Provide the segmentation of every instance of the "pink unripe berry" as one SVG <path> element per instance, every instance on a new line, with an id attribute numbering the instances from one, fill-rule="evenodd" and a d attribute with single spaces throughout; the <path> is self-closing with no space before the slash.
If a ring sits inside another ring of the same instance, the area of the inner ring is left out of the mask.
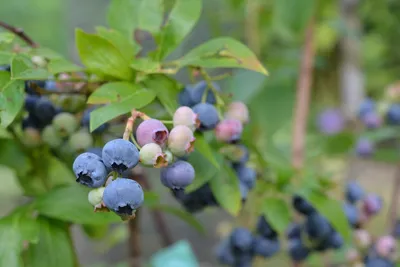
<path id="1" fill-rule="evenodd" d="M 182 106 L 175 111 L 173 118 L 173 123 L 174 127 L 181 125 L 187 126 L 190 130 L 194 131 L 200 124 L 200 122 L 198 118 L 198 115 L 194 113 L 192 109 L 186 106 Z"/>
<path id="2" fill-rule="evenodd" d="M 354 235 L 354 240 L 357 247 L 362 248 L 366 248 L 370 246 L 371 244 L 371 237 L 367 230 L 361 229 L 357 229 L 359 230 L 355 230 Z"/>
<path id="3" fill-rule="evenodd" d="M 216 139 L 220 141 L 229 142 L 234 141 L 239 139 L 242 133 L 243 129 L 242 122 L 236 119 L 225 119 L 217 124 L 215 131 Z"/>
<path id="4" fill-rule="evenodd" d="M 150 143 L 155 143 L 161 146 L 163 146 L 166 142 L 168 138 L 168 130 L 164 124 L 160 121 L 155 119 L 150 119 L 148 120 L 144 120 L 138 127 L 136 131 L 136 135 L 137 141 L 141 147 L 142 146 L 143 146 Z"/>
<path id="5" fill-rule="evenodd" d="M 376 241 L 375 248 L 378 255 L 382 257 L 390 257 L 396 250 L 397 244 L 395 238 L 391 236 L 384 236 L 382 237 L 381 237 Z"/>
<path id="6" fill-rule="evenodd" d="M 156 168 L 164 167 L 168 165 L 168 163 L 166 159 L 166 155 L 163 153 L 162 149 L 158 144 L 154 143 L 150 143 L 143 146 L 140 151 L 140 161 L 143 165 L 152 166 Z"/>
<path id="7" fill-rule="evenodd" d="M 176 156 L 181 157 L 188 154 L 193 151 L 195 138 L 192 131 L 186 126 L 182 125 L 178 125 L 172 129 L 169 135 L 168 142 L 168 149 Z"/>
<path id="8" fill-rule="evenodd" d="M 225 116 L 228 119 L 234 119 L 238 120 L 243 124 L 245 124 L 249 122 L 249 112 L 247 106 L 242 102 L 233 102 L 229 104 Z"/>
<path id="9" fill-rule="evenodd" d="M 356 250 L 357 249 L 351 248 L 347 251 L 346 256 L 346 258 L 349 263 L 355 263 L 360 259 L 360 255 L 358 251 Z"/>

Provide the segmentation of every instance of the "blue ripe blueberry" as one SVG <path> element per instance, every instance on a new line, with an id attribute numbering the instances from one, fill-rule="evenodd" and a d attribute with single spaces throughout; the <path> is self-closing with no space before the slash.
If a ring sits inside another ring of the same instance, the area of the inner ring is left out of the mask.
<path id="1" fill-rule="evenodd" d="M 292 223 L 288 228 L 286 232 L 286 235 L 288 239 L 300 239 L 301 237 L 302 226 L 300 224 L 296 223 Z"/>
<path id="2" fill-rule="evenodd" d="M 360 200 L 364 197 L 364 191 L 357 181 L 353 180 L 349 182 L 348 182 L 346 186 L 346 193 L 345 191 L 346 200 L 351 203 L 355 203 Z"/>
<path id="3" fill-rule="evenodd" d="M 368 113 L 370 112 L 374 112 L 376 108 L 376 104 L 372 99 L 368 98 L 361 103 L 359 110 L 359 117 L 362 118 Z"/>
<path id="4" fill-rule="evenodd" d="M 400 219 L 397 219 L 395 227 L 394 227 L 392 235 L 397 239 L 400 239 Z"/>
<path id="5" fill-rule="evenodd" d="M 236 254 L 235 263 L 233 266 L 234 267 L 252 267 L 253 255 L 252 253 L 248 252 L 249 253 L 244 253 L 237 255 Z"/>
<path id="6" fill-rule="evenodd" d="M 25 101 L 24 102 L 24 106 L 25 110 L 29 112 L 30 113 L 34 113 L 35 111 L 36 104 L 40 97 L 36 95 L 26 95 Z"/>
<path id="7" fill-rule="evenodd" d="M 273 229 L 269 223 L 262 214 L 261 216 L 259 216 L 256 228 L 257 229 L 257 233 L 263 237 L 263 238 L 272 239 L 276 238 L 277 236 L 277 232 Z"/>
<path id="8" fill-rule="evenodd" d="M 372 258 L 368 258 L 365 263 L 365 267 L 395 267 L 396 265 L 388 259 L 378 257 L 374 257 Z"/>
<path id="9" fill-rule="evenodd" d="M 144 200 L 144 193 L 140 184 L 133 180 L 124 178 L 118 178 L 109 184 L 105 188 L 103 196 L 103 201 L 106 207 L 119 215 L 123 216 L 125 215 L 129 216 L 133 214 L 137 208 L 141 206 Z"/>
<path id="10" fill-rule="evenodd" d="M 330 248 L 336 249 L 340 249 L 343 246 L 344 242 L 343 238 L 342 237 L 337 231 L 333 231 L 330 235 L 327 241 Z"/>
<path id="11" fill-rule="evenodd" d="M 363 199 L 363 209 L 364 213 L 368 216 L 376 215 L 382 208 L 383 204 L 382 198 L 379 196 L 374 194 L 370 194 Z"/>
<path id="12" fill-rule="evenodd" d="M 356 227 L 359 224 L 360 220 L 360 213 L 358 209 L 355 205 L 348 203 L 343 203 L 343 209 L 349 223 L 352 227 Z"/>
<path id="13" fill-rule="evenodd" d="M 89 148 L 85 151 L 88 152 L 95 154 L 101 158 L 102 156 L 102 148 L 100 147 L 91 147 L 93 148 Z"/>
<path id="14" fill-rule="evenodd" d="M 240 165 L 235 166 L 235 170 L 238 177 L 240 181 L 246 185 L 249 189 L 252 189 L 254 186 L 256 181 L 256 177 L 257 175 L 255 170 L 254 169 L 242 164 L 238 164 Z"/>
<path id="15" fill-rule="evenodd" d="M 377 112 L 373 111 L 366 114 L 362 117 L 362 121 L 367 128 L 370 129 L 375 129 L 380 127 L 382 122 L 381 118 Z"/>
<path id="16" fill-rule="evenodd" d="M 309 255 L 311 251 L 310 250 L 310 249 L 305 246 L 301 239 L 291 239 L 290 241 L 289 239 L 288 248 L 289 254 L 292 260 L 296 262 L 301 262 L 305 260 Z"/>
<path id="17" fill-rule="evenodd" d="M 75 160 L 73 164 L 73 170 L 77 179 L 75 180 L 78 182 L 89 187 L 95 188 L 103 186 L 107 178 L 108 173 L 105 166 L 101 160 L 101 158 L 96 155 L 91 153 L 86 152 L 79 155 Z"/>
<path id="18" fill-rule="evenodd" d="M 46 82 L 45 80 L 44 89 L 46 89 L 48 91 L 56 91 L 58 90 L 56 81 L 52 80 L 47 80 Z"/>
<path id="19" fill-rule="evenodd" d="M 40 122 L 46 125 L 50 124 L 56 113 L 56 110 L 54 106 L 50 100 L 44 97 L 41 97 L 36 103 L 34 111 L 34 115 L 38 118 Z"/>
<path id="20" fill-rule="evenodd" d="M 10 65 L 3 65 L 1 66 L 0 67 L 0 71 L 8 71 L 8 73 L 11 69 Z"/>
<path id="21" fill-rule="evenodd" d="M 219 262 L 219 263 L 227 265 L 233 265 L 235 262 L 235 258 L 231 248 L 231 246 L 229 238 L 225 238 L 227 239 L 223 239 L 218 245 L 215 252 L 217 259 Z"/>
<path id="22" fill-rule="evenodd" d="M 184 188 L 193 182 L 195 175 L 195 171 L 192 165 L 185 161 L 178 160 L 174 163 L 161 170 L 160 178 L 163 185 L 169 188 L 176 189 Z"/>
<path id="23" fill-rule="evenodd" d="M 388 123 L 392 125 L 400 125 L 400 104 L 398 103 L 390 106 L 386 116 L 387 118 Z"/>
<path id="24" fill-rule="evenodd" d="M 136 139 L 139 145 L 143 146 L 149 143 L 155 143 L 161 146 L 164 146 L 168 139 L 169 134 L 168 130 L 164 124 L 160 121 L 155 119 L 149 119 L 142 122 L 141 122 L 137 128 L 136 133 Z"/>
<path id="25" fill-rule="evenodd" d="M 358 156 L 363 157 L 367 157 L 371 156 L 374 152 L 375 151 L 375 147 L 374 145 L 369 139 L 361 137 L 357 142 L 356 145 L 355 151 Z"/>
<path id="26" fill-rule="evenodd" d="M 81 125 L 86 127 L 90 127 L 90 113 L 97 108 L 94 106 L 87 108 L 84 112 L 81 121 Z M 106 131 L 109 125 L 107 124 L 109 123 L 104 123 L 94 130 L 92 133 L 98 134 L 102 133 Z"/>
<path id="27" fill-rule="evenodd" d="M 29 114 L 28 116 L 23 119 L 22 124 L 22 129 L 30 128 L 41 129 L 44 127 L 42 123 L 41 123 L 37 117 L 32 114 Z"/>
<path id="28" fill-rule="evenodd" d="M 200 130 L 204 130 L 202 131 L 214 129 L 218 123 L 219 122 L 219 118 L 217 109 L 212 105 L 207 103 L 199 103 L 193 107 L 193 111 L 197 114 L 200 121 L 199 131 Z"/>
<path id="29" fill-rule="evenodd" d="M 302 197 L 298 195 L 295 195 L 292 199 L 292 204 L 295 210 L 300 213 L 307 216 L 312 214 L 316 211 L 314 207 L 306 200 Z"/>
<path id="30" fill-rule="evenodd" d="M 272 256 L 277 253 L 280 249 L 280 243 L 278 239 L 270 239 L 264 238 L 260 236 L 256 236 L 254 239 L 253 248 L 254 253 L 267 258 Z"/>
<path id="31" fill-rule="evenodd" d="M 317 121 L 317 125 L 320 131 L 325 134 L 329 135 L 333 135 L 338 133 L 342 131 L 344 129 L 345 125 L 345 120 L 343 116 L 339 110 L 335 109 L 327 109 L 320 114 Z"/>
<path id="32" fill-rule="evenodd" d="M 191 99 L 187 87 L 184 88 L 179 92 L 178 97 L 178 102 L 180 106 L 186 106 L 190 107 L 194 105 L 194 104 Z"/>
<path id="33" fill-rule="evenodd" d="M 102 158 L 105 165 L 108 168 L 121 173 L 136 166 L 139 161 L 139 152 L 135 145 L 128 140 L 120 139 L 114 139 L 105 144 L 103 148 L 102 154 Z"/>
<path id="34" fill-rule="evenodd" d="M 217 140 L 220 141 L 230 143 L 230 142 L 234 142 L 240 139 L 243 129 L 242 123 L 238 120 L 234 119 L 224 119 L 217 124 L 215 128 L 215 135 Z"/>
<path id="35" fill-rule="evenodd" d="M 331 231 L 331 227 L 328 221 L 321 215 L 317 213 L 312 213 L 314 214 L 309 215 L 306 219 L 304 227 L 307 234 L 310 238 L 311 239 L 317 240 L 321 240 L 325 238 L 329 235 Z"/>
<path id="36" fill-rule="evenodd" d="M 233 249 L 238 252 L 250 252 L 252 249 L 253 242 L 254 238 L 251 232 L 247 229 L 242 227 L 238 227 L 233 230 L 230 236 L 230 242 Z"/>
<path id="37" fill-rule="evenodd" d="M 186 89 L 190 98 L 192 105 L 198 104 L 202 101 L 202 97 L 206 89 L 207 89 L 208 91 L 207 94 L 206 99 L 206 103 L 213 104 L 217 103 L 216 102 L 216 98 L 213 92 L 210 88 L 206 88 L 208 87 L 207 83 L 205 81 L 201 81 L 196 84 L 190 86 Z M 214 88 L 216 88 L 218 92 L 219 91 L 221 90 L 218 84 L 214 83 L 213 84 Z"/>
<path id="38" fill-rule="evenodd" d="M 241 196 L 242 202 L 246 201 L 248 195 L 249 189 L 246 184 L 243 183 L 239 181 L 239 189 Z"/>

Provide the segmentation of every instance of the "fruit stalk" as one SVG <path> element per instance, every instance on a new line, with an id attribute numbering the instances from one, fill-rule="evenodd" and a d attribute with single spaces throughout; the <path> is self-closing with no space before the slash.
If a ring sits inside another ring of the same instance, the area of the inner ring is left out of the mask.
<path id="1" fill-rule="evenodd" d="M 140 210 L 136 210 L 136 218 L 128 221 L 129 238 L 128 240 L 129 266 L 132 267 L 141 267 L 141 254 L 140 241 L 140 237 L 139 214 Z"/>
<path id="2" fill-rule="evenodd" d="M 22 28 L 17 28 L 6 23 L 2 21 L 0 21 L 0 27 L 1 27 L 15 34 L 30 46 L 33 48 L 36 48 L 40 46 L 35 42 L 26 34 Z"/>
<path id="3" fill-rule="evenodd" d="M 398 205 L 400 193 L 400 162 L 397 167 L 397 170 L 394 178 L 393 191 L 391 199 L 390 204 L 388 215 L 388 219 L 387 228 L 390 235 L 395 230 L 397 218 Z"/>

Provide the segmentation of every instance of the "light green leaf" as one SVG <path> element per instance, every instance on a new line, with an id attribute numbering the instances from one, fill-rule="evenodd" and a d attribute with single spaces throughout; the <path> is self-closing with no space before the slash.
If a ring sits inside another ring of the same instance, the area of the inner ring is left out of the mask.
<path id="1" fill-rule="evenodd" d="M 0 123 L 2 127 L 7 127 L 12 123 L 23 106 L 24 102 L 24 82 L 16 80 L 15 81 L 11 81 L 4 87 L 0 93 Z"/>
<path id="2" fill-rule="evenodd" d="M 44 57 L 51 60 L 54 59 L 63 59 L 63 56 L 59 53 L 55 51 L 48 48 L 43 47 L 39 47 L 32 50 L 32 54 L 35 55 Z"/>
<path id="3" fill-rule="evenodd" d="M 129 112 L 133 109 L 139 109 L 147 105 L 153 101 L 156 95 L 153 91 L 143 89 L 138 91 L 137 91 L 126 97 L 122 99 L 118 102 L 115 102 L 97 109 L 91 112 L 90 117 L 90 130 L 91 132 L 103 124 L 118 116 L 125 114 Z"/>
<path id="4" fill-rule="evenodd" d="M 120 100 L 128 97 L 139 90 L 141 88 L 136 84 L 125 82 L 111 82 L 101 86 L 94 91 L 90 96 L 87 102 L 90 104 L 102 104 L 115 102 L 122 101 Z"/>
<path id="5" fill-rule="evenodd" d="M 112 29 L 108 29 L 103 27 L 96 27 L 96 31 L 97 31 L 99 35 L 106 39 L 114 45 L 120 52 L 123 55 L 128 59 L 130 60 L 134 59 L 136 53 L 140 51 L 140 46 L 134 42 L 133 42 L 132 38 L 128 39 L 128 38 L 118 31 Z"/>
<path id="6" fill-rule="evenodd" d="M 40 228 L 40 238 L 38 243 L 30 246 L 26 254 L 27 263 L 27 267 L 42 267 L 46 266 L 69 267 L 75 267 L 75 258 L 72 241 L 69 232 L 69 228 L 67 224 L 56 220 L 41 217 L 39 218 Z"/>
<path id="7" fill-rule="evenodd" d="M 267 76 L 268 72 L 249 48 L 240 42 L 228 37 L 221 37 L 219 38 L 213 39 L 195 48 L 185 55 L 179 62 L 181 66 L 189 66 L 187 65 L 209 68 L 219 68 L 223 67 L 228 68 L 243 68 L 259 72 Z"/>
<path id="8" fill-rule="evenodd" d="M 192 30 L 196 24 L 199 19 L 201 14 L 202 4 L 202 0 L 177 0 L 168 17 L 167 23 L 163 27 L 161 32 L 157 37 L 156 35 L 156 40 L 159 46 L 158 50 L 156 53 L 156 57 L 158 60 L 162 60 L 172 52 L 184 39 Z"/>
<path id="9" fill-rule="evenodd" d="M 239 187 L 239 180 L 238 178 L 230 166 L 223 164 L 223 169 L 214 177 L 210 181 L 210 185 L 213 193 L 217 201 L 220 205 L 223 208 L 233 216 L 237 216 L 239 214 L 242 205 L 240 192 Z"/>
<path id="10" fill-rule="evenodd" d="M 44 69 L 28 69 L 26 70 L 21 72 L 14 76 L 13 77 L 14 80 L 45 80 L 52 76 L 52 73 L 51 73 Z"/>
<path id="11" fill-rule="evenodd" d="M 0 51 L 0 65 L 7 65 L 11 63 L 11 60 L 13 57 L 15 55 L 9 52 L 4 51 Z"/>
<path id="12" fill-rule="evenodd" d="M 150 75 L 149 78 L 144 81 L 145 86 L 155 92 L 158 99 L 172 117 L 177 107 L 178 109 L 177 95 L 179 91 L 177 82 L 173 79 L 165 75 Z"/>
<path id="13" fill-rule="evenodd" d="M 252 98 L 256 96 L 259 91 L 263 89 L 263 85 L 267 77 L 259 73 L 247 70 L 237 70 L 231 77 L 226 80 L 227 84 L 228 84 L 224 92 L 232 94 L 232 100 L 241 101 L 248 103 Z"/>
<path id="14" fill-rule="evenodd" d="M 95 73 L 104 76 L 109 76 L 125 80 L 130 80 L 133 76 L 133 72 L 129 66 L 129 59 L 124 57 L 121 53 L 112 43 L 100 36 L 86 33 L 79 29 L 76 29 L 76 43 L 79 55 L 83 64 L 90 70 Z"/>
<path id="15" fill-rule="evenodd" d="M 21 146 L 19 146 L 16 140 L 0 139 L 0 148 L 1 146 L 0 155 L 0 160 L 1 164 L 15 170 L 18 176 L 22 176 L 27 174 L 30 170 L 32 166 L 28 156 L 24 152 Z M 25 184 L 20 184 L 23 186 Z"/>
<path id="16" fill-rule="evenodd" d="M 150 1 L 146 0 L 137 0 L 136 3 L 137 7 L 136 8 L 137 24 L 137 28 L 143 30 L 147 31 L 153 34 L 159 33 L 163 20 L 163 16 L 164 16 L 163 12 L 164 5 L 163 0 L 154 0 Z"/>
<path id="17" fill-rule="evenodd" d="M 12 43 L 15 38 L 15 34 L 14 34 L 10 32 L 0 32 L 0 44 L 8 44 Z"/>
<path id="18" fill-rule="evenodd" d="M 196 190 L 208 182 L 217 174 L 218 170 L 215 166 L 211 164 L 209 160 L 203 156 L 200 152 L 196 151 L 194 151 L 190 156 L 188 162 L 191 163 L 195 171 L 195 178 L 192 184 L 185 188 L 185 192 L 188 193 L 192 192 Z"/>
<path id="19" fill-rule="evenodd" d="M 41 214 L 51 218 L 81 224 L 103 224 L 122 221 L 118 216 L 111 212 L 94 212 L 93 208 L 87 200 L 89 189 L 75 184 L 74 185 L 59 187 L 36 199 L 35 203 L 35 207 L 39 212 Z"/>
<path id="20" fill-rule="evenodd" d="M 148 58 L 137 58 L 131 63 L 131 67 L 136 70 L 139 71 L 150 74 L 151 73 L 161 73 L 161 64 L 158 62 L 156 62 Z"/>
<path id="21" fill-rule="evenodd" d="M 0 93 L 3 90 L 10 81 L 11 76 L 10 73 L 11 72 L 5 71 L 0 71 Z"/>
<path id="22" fill-rule="evenodd" d="M 202 233 L 206 233 L 201 223 L 191 214 L 181 209 L 165 205 L 160 204 L 158 205 L 151 206 L 152 209 L 155 209 L 163 211 L 173 215 L 179 218 L 187 223 L 191 226 L 198 231 Z"/>
<path id="23" fill-rule="evenodd" d="M 29 69 L 33 69 L 35 67 L 31 61 L 28 57 L 24 55 L 18 54 L 19 55 L 15 55 L 11 63 L 11 75 L 12 77 L 16 77 L 21 73 Z"/>
<path id="24" fill-rule="evenodd" d="M 49 71 L 53 74 L 64 73 L 74 72 L 78 72 L 83 70 L 83 68 L 65 59 L 59 58 L 58 58 L 50 61 L 47 66 Z"/>
<path id="25" fill-rule="evenodd" d="M 288 206 L 286 202 L 282 199 L 273 197 L 268 197 L 263 200 L 262 212 L 267 220 L 272 226 L 279 234 L 284 234 L 287 228 L 291 221 L 290 211 Z"/>
<path id="26" fill-rule="evenodd" d="M 205 158 L 210 161 L 210 163 L 214 165 L 214 167 L 218 169 L 220 168 L 219 164 L 209 143 L 207 142 L 202 134 L 197 134 L 196 136 L 195 145 L 195 149 L 205 157 L 203 158 Z"/>
<path id="27" fill-rule="evenodd" d="M 48 176 L 49 183 L 53 187 L 62 186 L 60 185 L 76 184 L 75 179 L 76 179 L 74 175 L 70 166 L 67 167 L 65 163 L 57 158 L 51 155 L 49 155 L 48 162 L 48 172 L 47 176 Z"/>

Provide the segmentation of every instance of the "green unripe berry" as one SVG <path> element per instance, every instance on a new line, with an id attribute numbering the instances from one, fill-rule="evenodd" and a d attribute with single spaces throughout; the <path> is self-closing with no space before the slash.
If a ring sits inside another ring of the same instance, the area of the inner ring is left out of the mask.
<path id="1" fill-rule="evenodd" d="M 63 142 L 62 138 L 60 137 L 55 129 L 52 125 L 49 125 L 45 127 L 42 132 L 42 140 L 48 145 L 52 148 L 57 148 L 61 146 Z"/>
<path id="2" fill-rule="evenodd" d="M 162 149 L 158 144 L 154 143 L 148 143 L 142 147 L 139 154 L 140 156 L 140 162 L 144 165 L 148 166 L 152 166 L 156 168 L 164 167 L 168 165 L 168 163 L 166 159 L 166 155 L 162 152 Z"/>
<path id="3" fill-rule="evenodd" d="M 75 132 L 78 127 L 78 122 L 74 115 L 70 114 L 72 113 L 63 112 L 54 117 L 52 124 L 57 133 L 62 137 L 66 137 L 71 135 L 71 134 Z"/>
<path id="4" fill-rule="evenodd" d="M 174 161 L 174 156 L 171 151 L 167 150 L 164 151 L 166 162 L 167 160 L 168 164 L 172 164 Z"/>
<path id="5" fill-rule="evenodd" d="M 71 135 L 68 141 L 68 145 L 70 146 L 73 151 L 78 152 L 80 153 L 85 151 L 89 148 L 93 146 L 93 137 L 88 132 L 84 131 L 79 131 Z"/>
<path id="6" fill-rule="evenodd" d="M 24 130 L 24 134 L 23 143 L 28 147 L 35 147 L 39 146 L 42 142 L 41 136 L 39 131 L 36 129 L 28 127 Z"/>
<path id="7" fill-rule="evenodd" d="M 100 204 L 101 204 L 103 198 L 103 194 L 105 189 L 105 187 L 100 187 L 95 189 L 94 189 L 89 192 L 88 195 L 88 200 L 91 205 L 96 206 Z"/>
<path id="8" fill-rule="evenodd" d="M 64 111 L 74 113 L 81 111 L 85 108 L 86 102 L 86 97 L 82 95 L 78 95 L 62 94 L 63 95 L 58 95 L 55 101 L 56 104 L 61 107 Z"/>

